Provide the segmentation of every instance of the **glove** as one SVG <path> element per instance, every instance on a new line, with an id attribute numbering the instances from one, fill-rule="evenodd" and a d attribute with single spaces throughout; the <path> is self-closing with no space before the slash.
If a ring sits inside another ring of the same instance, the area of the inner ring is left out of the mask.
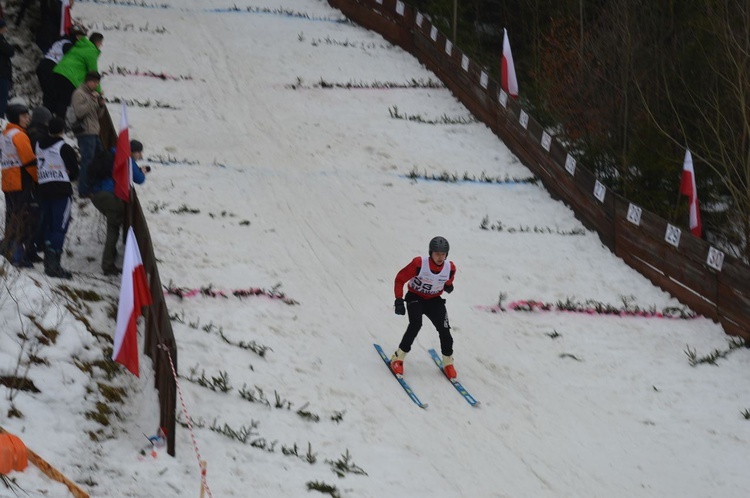
<path id="1" fill-rule="evenodd" d="M 454 286 L 452 285 L 445 285 L 443 290 L 447 293 L 450 294 L 454 290 Z"/>
<path id="2" fill-rule="evenodd" d="M 406 310 L 405 306 L 404 301 L 402 298 L 396 298 L 394 304 L 394 309 L 396 314 L 399 315 L 404 315 L 406 314 Z"/>

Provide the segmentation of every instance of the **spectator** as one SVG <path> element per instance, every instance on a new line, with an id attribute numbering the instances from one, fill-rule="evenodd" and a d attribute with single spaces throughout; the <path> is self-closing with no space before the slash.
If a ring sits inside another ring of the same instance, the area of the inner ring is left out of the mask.
<path id="1" fill-rule="evenodd" d="M 30 140 L 32 150 L 36 151 L 36 145 L 41 138 L 47 136 L 48 132 L 48 124 L 52 116 L 49 110 L 40 105 L 31 112 L 31 121 L 26 130 Z M 36 253 L 44 250 L 44 238 L 42 213 L 39 207 L 38 199 L 34 199 L 30 205 L 30 222 L 34 228 L 33 229 L 34 237 L 33 235 L 34 256 L 32 256 L 32 261 L 37 262 Z"/>
<path id="2" fill-rule="evenodd" d="M 149 165 L 141 167 L 135 162 L 143 159 L 143 145 L 140 141 L 136 140 L 130 140 L 131 159 L 132 163 L 141 170 L 145 173 L 152 171 Z"/>
<path id="3" fill-rule="evenodd" d="M 32 149 L 35 149 L 36 145 L 40 139 L 48 134 L 48 125 L 52 117 L 51 113 L 45 106 L 39 106 L 32 110 L 31 115 L 31 120 L 26 130 L 31 142 Z"/>
<path id="4" fill-rule="evenodd" d="M 73 192 L 71 182 L 77 178 L 79 170 L 76 151 L 63 140 L 64 122 L 63 118 L 55 117 L 49 121 L 49 134 L 41 138 L 35 150 L 38 163 L 38 195 L 42 214 L 45 251 L 44 266 L 46 275 L 53 277 L 68 279 L 73 275 L 61 266 L 62 251 L 70 219 Z"/>
<path id="5" fill-rule="evenodd" d="M 68 34 L 70 24 L 72 24 L 70 13 L 74 0 L 38 0 L 39 6 L 39 22 L 36 34 L 36 42 L 39 48 L 43 53 L 49 50 L 54 41 L 64 34 Z M 22 0 L 19 8 L 16 14 L 15 22 L 16 26 L 20 26 L 25 16 L 26 11 L 36 0 Z"/>
<path id="6" fill-rule="evenodd" d="M 71 103 L 76 120 L 81 122 L 83 129 L 75 130 L 81 156 L 78 186 L 78 192 L 81 197 L 88 197 L 90 193 L 90 185 L 88 175 L 88 168 L 94 157 L 104 149 L 99 136 L 100 130 L 100 118 L 104 112 L 105 101 L 96 90 L 99 85 L 101 77 L 98 72 L 90 72 L 85 75 L 85 80 L 73 94 Z"/>
<path id="7" fill-rule="evenodd" d="M 50 110 L 54 109 L 56 95 L 53 75 L 53 71 L 55 67 L 62 59 L 65 54 L 70 50 L 80 37 L 85 34 L 81 28 L 74 26 L 70 31 L 69 35 L 54 42 L 41 59 L 36 68 L 36 73 L 43 96 L 43 106 Z"/>
<path id="8" fill-rule="evenodd" d="M 93 33 L 87 38 L 82 35 L 53 69 L 53 79 L 55 90 L 55 105 L 50 110 L 59 117 L 65 118 L 67 109 L 71 102 L 71 97 L 73 93 L 85 80 L 86 75 L 91 72 L 98 72 L 98 60 L 103 42 L 103 35 L 99 33 Z"/>
<path id="9" fill-rule="evenodd" d="M 27 106 L 21 104 L 10 104 L 5 112 L 9 122 L 2 134 L 0 141 L 0 151 L 2 155 L 2 189 L 5 195 L 6 209 L 5 230 L 2 253 L 15 267 L 31 267 L 36 256 L 32 243 L 34 227 L 31 221 L 31 206 L 37 181 L 37 162 L 25 129 L 31 120 Z"/>
<path id="10" fill-rule="evenodd" d="M 7 25 L 5 19 L 0 18 L 0 116 L 4 116 L 7 108 L 9 92 L 12 86 L 12 64 L 11 59 L 14 55 L 15 51 L 14 47 L 6 40 L 5 35 L 7 31 Z"/>
<path id="11" fill-rule="evenodd" d="M 105 275 L 118 275 L 122 270 L 115 265 L 116 247 L 120 231 L 123 225 L 125 210 L 125 202 L 114 195 L 114 180 L 112 176 L 115 149 L 113 148 L 108 151 L 103 151 L 96 156 L 91 168 L 92 194 L 91 198 L 94 205 L 106 218 L 107 224 L 106 240 L 102 255 L 101 267 Z M 138 184 L 142 184 L 145 180 L 145 175 L 142 169 L 138 167 L 135 161 L 130 161 L 133 181 Z"/>

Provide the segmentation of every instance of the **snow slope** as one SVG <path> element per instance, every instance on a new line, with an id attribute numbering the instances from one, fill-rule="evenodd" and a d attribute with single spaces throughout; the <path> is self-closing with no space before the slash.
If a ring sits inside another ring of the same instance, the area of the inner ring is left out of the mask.
<path id="1" fill-rule="evenodd" d="M 467 110 L 444 88 L 323 89 L 318 82 L 365 84 L 438 80 L 413 58 L 373 33 L 346 22 L 323 1 L 303 0 L 228 3 L 218 0 L 170 0 L 134 5 L 78 0 L 74 16 L 106 36 L 100 66 L 107 73 L 102 84 L 115 122 L 120 121 L 118 99 L 128 99 L 131 137 L 143 140 L 153 170 L 138 193 L 146 211 L 164 282 L 191 289 L 210 286 L 220 290 L 278 287 L 299 305 L 266 298 L 167 297 L 179 349 L 179 379 L 213 496 L 310 496 L 307 483 L 335 485 L 341 496 L 540 497 L 742 497 L 750 483 L 743 460 L 748 448 L 747 387 L 748 350 L 735 350 L 717 365 L 689 366 L 687 348 L 701 355 L 728 347 L 722 328 L 706 319 L 672 320 L 554 312 L 493 314 L 476 307 L 496 305 L 501 291 L 508 300 L 592 300 L 619 306 L 631 296 L 642 308 L 680 305 L 616 258 L 575 219 L 571 211 L 535 184 L 409 180 L 409 171 L 523 179 L 531 174 L 486 127 L 480 124 L 431 125 L 391 118 L 391 110 L 428 119 L 469 117 Z M 20 274 L 7 267 L 9 287 L 2 302 L 1 370 L 12 370 L 17 363 L 20 320 L 8 292 L 23 296 L 21 307 L 61 331 L 56 344 L 39 348 L 49 365 L 33 365 L 27 374 L 43 392 L 18 394 L 14 402 L 25 418 L 2 418 L 2 424 L 95 496 L 197 496 L 199 471 L 189 430 L 179 426 L 177 456 L 138 457 L 159 417 L 147 358 L 139 380 L 121 371 L 109 380 L 101 367 L 87 374 L 71 360 L 94 361 L 106 346 L 60 303 L 60 282 L 48 280 L 39 269 Z M 482 405 L 471 408 L 438 372 L 426 350 L 439 347 L 435 330 L 427 322 L 406 361 L 406 378 L 429 408 L 424 411 L 412 404 L 380 361 L 371 343 L 395 350 L 407 321 L 392 312 L 394 276 L 435 234 L 447 237 L 458 272 L 455 292 L 447 297 L 460 379 Z M 75 301 L 96 331 L 112 333 L 118 281 L 97 276 L 104 221 L 92 206 L 80 201 L 63 262 L 77 275 L 70 288 L 97 291 L 104 301 Z M 108 428 L 86 418 L 103 396 L 97 382 L 128 389 L 124 403 L 114 403 Z M 32 496 L 68 496 L 64 489 L 32 470 L 11 475 Z M 347 454 L 367 475 L 335 476 L 328 462 Z M 214 391 L 188 380 L 223 376 L 231 391 Z M 237 345 L 250 342 L 270 348 L 263 357 Z M 503 231 L 480 229 L 483 218 L 506 227 Z M 317 423 L 296 413 L 301 408 L 321 417 Z M 235 437 L 243 428 L 251 431 L 244 444 Z M 163 79 L 133 74 L 150 72 L 170 76 Z"/>

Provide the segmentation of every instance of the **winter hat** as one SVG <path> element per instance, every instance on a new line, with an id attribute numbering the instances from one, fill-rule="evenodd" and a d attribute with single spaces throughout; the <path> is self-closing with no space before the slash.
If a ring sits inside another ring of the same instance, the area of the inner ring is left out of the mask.
<path id="1" fill-rule="evenodd" d="M 0 18 L 0 29 L 4 28 L 8 25 L 7 24 L 4 18 Z"/>
<path id="2" fill-rule="evenodd" d="M 9 105 L 6 110 L 6 117 L 8 121 L 14 124 L 19 124 L 20 118 L 21 115 L 29 113 L 29 109 L 26 105 L 18 103 L 14 103 Z"/>
<path id="3" fill-rule="evenodd" d="M 136 140 L 131 140 L 130 142 L 130 146 L 131 152 L 142 152 L 143 150 L 143 145 L 140 141 Z"/>
<path id="4" fill-rule="evenodd" d="M 86 73 L 85 78 L 85 82 L 92 81 L 99 81 L 101 80 L 101 76 L 99 72 L 93 71 L 91 71 Z"/>
<path id="5" fill-rule="evenodd" d="M 48 126 L 48 131 L 50 135 L 58 135 L 64 132 L 65 122 L 61 117 L 54 117 L 50 119 Z"/>
<path id="6" fill-rule="evenodd" d="M 43 106 L 39 106 L 34 109 L 31 114 L 31 123 L 39 125 L 40 124 L 45 126 L 48 125 L 52 116 L 51 112 L 47 108 Z"/>

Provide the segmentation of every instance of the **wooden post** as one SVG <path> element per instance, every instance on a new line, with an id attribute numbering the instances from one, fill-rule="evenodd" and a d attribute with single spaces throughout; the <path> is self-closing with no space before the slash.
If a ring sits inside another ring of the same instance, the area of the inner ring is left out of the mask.
<path id="1" fill-rule="evenodd" d="M 200 462 L 201 472 L 201 481 L 200 498 L 204 498 L 205 496 L 205 482 L 207 471 L 207 463 L 204 459 Z"/>

